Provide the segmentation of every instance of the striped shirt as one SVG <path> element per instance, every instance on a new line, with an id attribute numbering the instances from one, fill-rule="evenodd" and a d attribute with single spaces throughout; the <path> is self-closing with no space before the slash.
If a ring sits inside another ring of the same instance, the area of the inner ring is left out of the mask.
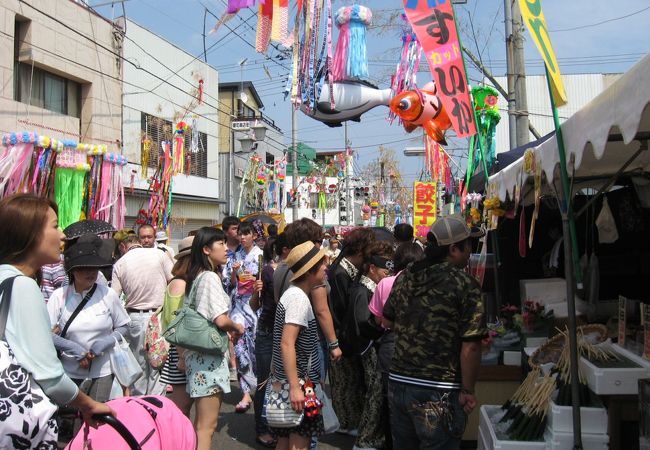
<path id="1" fill-rule="evenodd" d="M 292 285 L 283 294 L 277 306 L 273 336 L 272 372 L 277 380 L 287 381 L 281 350 L 281 342 L 284 326 L 287 322 L 301 326 L 295 345 L 296 353 L 296 364 L 299 378 L 304 379 L 309 370 L 309 379 L 315 382 L 320 381 L 320 367 L 321 363 L 318 350 L 319 340 L 318 342 L 317 323 L 309 299 L 302 289 Z"/>

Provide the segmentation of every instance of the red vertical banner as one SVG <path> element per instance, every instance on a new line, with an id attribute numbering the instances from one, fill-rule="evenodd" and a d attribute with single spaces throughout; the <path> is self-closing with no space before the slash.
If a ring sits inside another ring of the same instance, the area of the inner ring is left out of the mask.
<path id="1" fill-rule="evenodd" d="M 404 0 L 405 13 L 422 47 L 437 87 L 437 92 L 450 119 L 458 137 L 468 137 L 476 134 L 476 127 L 465 70 L 452 7 L 451 0 Z"/>
<path id="2" fill-rule="evenodd" d="M 431 225 L 436 221 L 437 205 L 437 185 L 433 182 L 414 182 L 413 221 L 413 225 L 415 237 L 426 237 Z"/>

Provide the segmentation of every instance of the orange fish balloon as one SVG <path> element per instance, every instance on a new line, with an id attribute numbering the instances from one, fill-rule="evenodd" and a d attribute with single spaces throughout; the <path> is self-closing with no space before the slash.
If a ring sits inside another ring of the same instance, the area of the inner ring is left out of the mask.
<path id="1" fill-rule="evenodd" d="M 411 132 L 420 126 L 424 129 L 428 136 L 446 146 L 445 131 L 451 127 L 451 122 L 441 102 L 437 95 L 437 89 L 434 82 L 429 82 L 420 91 L 403 91 L 392 99 L 389 106 L 392 112 L 400 118 L 407 133 Z"/>

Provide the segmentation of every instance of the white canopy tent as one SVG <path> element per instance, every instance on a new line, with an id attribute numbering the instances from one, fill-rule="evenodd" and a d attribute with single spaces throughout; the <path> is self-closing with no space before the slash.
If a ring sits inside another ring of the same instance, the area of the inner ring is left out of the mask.
<path id="1" fill-rule="evenodd" d="M 620 78 L 583 108 L 568 119 L 561 125 L 566 152 L 568 173 L 576 186 L 584 187 L 588 185 L 599 187 L 603 184 L 603 180 L 620 173 L 650 173 L 650 152 L 647 148 L 647 142 L 650 138 L 650 60 L 649 53 Z M 532 182 L 533 174 L 525 171 L 525 155 L 499 172 L 489 177 L 488 189 L 489 195 L 497 195 L 501 201 L 513 198 L 515 186 L 523 187 L 528 181 Z M 560 189 L 559 157 L 556 136 L 531 149 L 540 168 L 547 184 L 544 188 L 554 187 L 559 193 Z"/>

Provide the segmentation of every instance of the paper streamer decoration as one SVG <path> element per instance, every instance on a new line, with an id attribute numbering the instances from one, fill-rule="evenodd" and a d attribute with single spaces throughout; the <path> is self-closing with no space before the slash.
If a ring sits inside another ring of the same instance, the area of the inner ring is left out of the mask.
<path id="1" fill-rule="evenodd" d="M 476 134 L 476 128 L 465 70 L 453 12 L 453 8 L 450 1 L 414 0 L 404 0 L 405 11 L 416 35 L 422 46 L 438 90 L 438 94 L 447 112 L 458 137 L 468 137 Z"/>
<path id="2" fill-rule="evenodd" d="M 273 11 L 272 16 L 271 39 L 275 42 L 283 43 L 286 40 L 288 31 L 288 14 L 289 10 L 288 5 L 288 0 L 273 0 L 272 3 Z M 270 3 L 272 0 L 266 0 L 266 3 Z"/>
<path id="3" fill-rule="evenodd" d="M 258 20 L 256 34 L 256 51 L 259 53 L 265 53 L 267 50 L 270 42 L 272 31 L 273 9 L 273 4 L 271 0 L 266 0 L 267 1 L 259 6 Z"/>
<path id="4" fill-rule="evenodd" d="M 372 13 L 369 8 L 359 5 L 355 5 L 340 8 L 337 12 L 335 18 L 336 24 L 340 31 L 334 57 L 332 73 L 334 82 L 346 79 L 363 79 L 369 76 L 368 70 L 366 46 L 366 27 L 371 24 L 372 17 Z"/>

